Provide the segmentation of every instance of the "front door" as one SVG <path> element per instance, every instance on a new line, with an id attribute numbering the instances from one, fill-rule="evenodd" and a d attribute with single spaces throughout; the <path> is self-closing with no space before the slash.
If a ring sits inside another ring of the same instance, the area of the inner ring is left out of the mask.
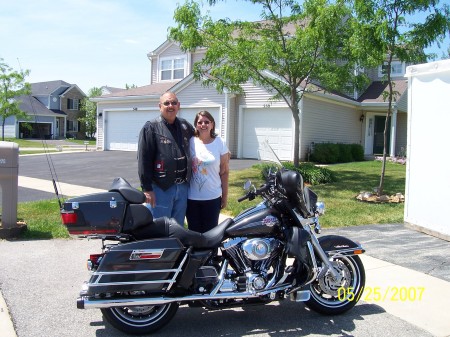
<path id="1" fill-rule="evenodd" d="M 375 116 L 374 133 L 373 154 L 376 155 L 383 155 L 384 140 L 384 136 L 385 124 L 386 116 Z M 388 121 L 387 136 L 387 143 L 386 148 L 387 154 L 389 154 L 390 144 L 390 125 L 391 120 L 390 116 Z"/>

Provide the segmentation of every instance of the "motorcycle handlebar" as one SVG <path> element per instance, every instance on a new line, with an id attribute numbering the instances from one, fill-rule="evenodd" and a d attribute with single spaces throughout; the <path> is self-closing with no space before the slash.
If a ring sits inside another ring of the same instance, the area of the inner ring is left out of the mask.
<path id="1" fill-rule="evenodd" d="M 247 199 L 252 200 L 256 197 L 254 196 L 260 195 L 264 192 L 269 188 L 269 184 L 265 184 L 260 187 L 260 188 L 253 191 L 249 192 L 244 196 L 241 197 L 236 201 L 241 202 Z"/>
<path id="2" fill-rule="evenodd" d="M 239 198 L 238 201 L 239 202 L 241 202 L 245 200 L 250 196 L 248 194 L 244 196 Z"/>

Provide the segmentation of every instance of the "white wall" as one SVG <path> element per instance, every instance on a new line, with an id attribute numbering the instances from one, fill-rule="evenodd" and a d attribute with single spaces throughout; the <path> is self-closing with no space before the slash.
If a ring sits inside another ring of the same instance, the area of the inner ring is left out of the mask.
<path id="1" fill-rule="evenodd" d="M 406 75 L 409 79 L 408 90 L 408 128 L 405 205 L 404 218 L 405 222 L 431 234 L 450 239 L 450 218 L 448 213 L 449 203 L 450 179 L 448 153 L 449 144 L 448 139 L 450 124 L 450 60 L 445 60 L 408 67 Z"/>

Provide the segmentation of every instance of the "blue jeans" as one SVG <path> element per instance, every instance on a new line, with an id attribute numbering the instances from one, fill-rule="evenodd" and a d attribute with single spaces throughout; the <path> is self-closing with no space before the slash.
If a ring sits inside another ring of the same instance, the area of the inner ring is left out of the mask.
<path id="1" fill-rule="evenodd" d="M 184 226 L 184 222 L 186 213 L 187 204 L 188 186 L 189 186 L 187 182 L 180 184 L 175 184 L 165 191 L 163 190 L 155 184 L 153 184 L 153 190 L 155 194 L 156 200 L 156 205 L 153 209 L 150 204 L 145 204 L 151 211 L 154 218 L 165 217 L 174 218 L 180 226 Z"/>

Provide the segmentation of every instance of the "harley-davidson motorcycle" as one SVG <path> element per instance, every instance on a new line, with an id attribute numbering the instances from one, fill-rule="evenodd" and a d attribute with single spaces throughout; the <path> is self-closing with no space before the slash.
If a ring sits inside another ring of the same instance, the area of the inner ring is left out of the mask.
<path id="1" fill-rule="evenodd" d="M 121 331 L 133 334 L 145 334 L 157 331 L 167 324 L 175 315 L 179 305 L 187 304 L 212 310 L 281 301 L 287 298 L 300 302 L 316 312 L 333 315 L 343 313 L 356 305 L 364 289 L 366 272 L 358 255 L 364 253 L 364 249 L 357 243 L 345 237 L 335 235 L 315 236 L 320 233 L 319 217 L 325 212 L 324 204 L 317 201 L 316 193 L 304 185 L 302 176 L 296 171 L 281 168 L 268 170 L 266 181 L 259 189 L 247 181 L 245 194 L 239 201 L 261 197 L 262 202 L 233 218 L 227 219 L 211 230 L 203 234 L 185 229 L 173 219 L 163 218 L 153 219 L 151 213 L 143 203 L 146 198 L 141 191 L 132 187 L 123 178 L 116 178 L 108 192 L 87 195 L 66 200 L 61 209 L 62 220 L 71 235 L 100 239 L 102 243 L 101 253 L 89 255 L 88 268 L 91 272 L 90 278 L 83 286 L 76 304 L 79 309 L 100 308 L 107 322 Z"/>

